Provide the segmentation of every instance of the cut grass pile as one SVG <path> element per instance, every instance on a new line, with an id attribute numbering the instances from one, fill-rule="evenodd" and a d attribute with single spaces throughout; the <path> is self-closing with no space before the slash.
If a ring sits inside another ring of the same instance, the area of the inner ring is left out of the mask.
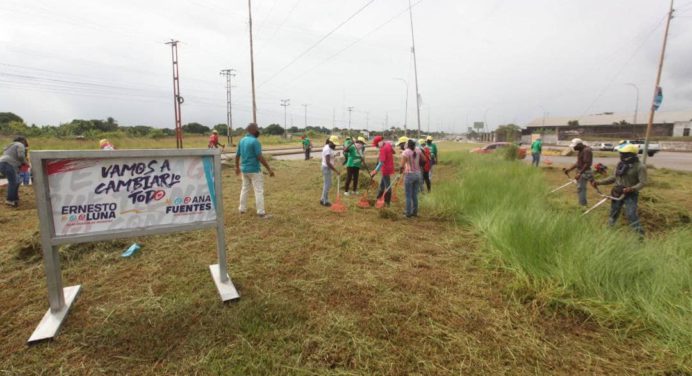
<path id="1" fill-rule="evenodd" d="M 431 374 L 527 375 L 544 374 L 645 374 L 684 371 L 670 352 L 643 337 L 621 336 L 567 310 L 517 300 L 512 274 L 488 261 L 486 249 L 491 244 L 475 229 L 424 208 L 415 221 L 403 218 L 403 192 L 397 192 L 401 200 L 386 211 L 357 208 L 358 197 L 343 198 L 349 212 L 336 215 L 318 204 L 321 188 L 320 160 L 305 161 L 271 161 L 276 178 L 265 177 L 266 206 L 273 217 L 266 221 L 236 212 L 240 183 L 230 167 L 223 170 L 225 215 L 230 275 L 242 297 L 236 304 L 221 304 L 207 267 L 217 261 L 213 232 L 191 232 L 63 248 L 61 255 L 64 285 L 82 284 L 83 289 L 58 336 L 51 342 L 26 347 L 25 342 L 48 307 L 43 262 L 35 255 L 38 220 L 32 192 L 22 188 L 20 210 L 0 208 L 0 374 L 127 374 L 140 375 L 201 374 L 275 375 L 349 374 L 376 375 Z M 425 202 L 448 190 L 444 183 L 465 170 L 450 164 L 440 164 L 434 172 L 433 194 L 422 198 Z M 119 254 L 134 240 L 144 246 L 135 256 L 124 260 Z M 468 144 L 440 144 L 443 162 L 452 149 L 464 150 Z"/>
<path id="2" fill-rule="evenodd" d="M 459 179 L 448 181 L 437 187 L 435 196 L 426 201 L 427 207 L 442 215 L 470 223 L 481 231 L 506 267 L 514 271 L 527 298 L 539 298 L 547 303 L 571 308 L 584 313 L 604 326 L 616 328 L 623 333 L 650 333 L 678 356 L 678 364 L 688 370 L 692 348 L 692 229 L 683 223 L 669 231 L 650 234 L 642 243 L 628 228 L 611 229 L 604 226 L 605 211 L 600 212 L 601 217 L 582 217 L 579 210 L 557 209 L 547 198 L 549 188 L 541 171 L 520 163 L 504 161 L 490 156 L 477 156 L 464 153 L 450 157 L 451 163 L 459 167 Z"/>

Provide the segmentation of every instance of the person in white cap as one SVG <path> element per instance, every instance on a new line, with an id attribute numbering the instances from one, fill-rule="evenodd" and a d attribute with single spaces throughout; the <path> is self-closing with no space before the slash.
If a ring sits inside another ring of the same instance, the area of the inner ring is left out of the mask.
<path id="1" fill-rule="evenodd" d="M 587 200 L 586 191 L 588 183 L 593 180 L 593 174 L 591 168 L 593 161 L 593 153 L 591 148 L 585 145 L 581 139 L 576 138 L 571 141 L 570 148 L 578 152 L 577 162 L 569 168 L 563 168 L 563 172 L 568 173 L 576 168 L 577 172 L 575 179 L 577 182 L 577 191 L 580 205 L 585 207 L 587 204 Z"/>

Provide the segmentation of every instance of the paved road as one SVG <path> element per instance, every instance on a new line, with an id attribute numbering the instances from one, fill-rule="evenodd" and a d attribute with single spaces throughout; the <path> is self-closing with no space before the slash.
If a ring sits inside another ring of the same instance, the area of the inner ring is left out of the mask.
<path id="1" fill-rule="evenodd" d="M 658 168 L 665 168 L 673 170 L 692 172 L 692 153 L 674 152 L 659 152 L 652 157 L 648 157 L 647 164 Z M 574 163 L 576 160 L 576 156 L 565 157 L 561 156 L 543 156 L 541 160 L 542 163 L 547 160 L 552 160 L 553 163 L 559 165 L 568 165 Z M 616 165 L 618 161 L 618 157 L 594 157 L 594 163 L 602 163 L 608 166 L 612 166 Z M 527 163 L 531 163 L 531 158 L 530 155 L 524 160 Z"/>

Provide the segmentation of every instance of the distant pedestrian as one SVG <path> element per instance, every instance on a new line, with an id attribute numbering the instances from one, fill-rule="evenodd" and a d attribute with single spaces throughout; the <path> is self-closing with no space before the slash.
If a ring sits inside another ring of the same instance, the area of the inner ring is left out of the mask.
<path id="1" fill-rule="evenodd" d="M 209 139 L 208 148 L 219 148 L 220 145 L 223 148 L 225 148 L 225 145 L 220 143 L 219 139 L 219 135 L 217 130 L 213 130 L 211 135 Z"/>
<path id="2" fill-rule="evenodd" d="M 398 145 L 402 151 L 401 156 L 401 163 L 398 171 L 404 176 L 404 182 L 406 201 L 406 208 L 404 214 L 407 218 L 418 217 L 418 194 L 420 190 L 421 178 L 421 161 L 426 159 L 420 148 L 416 147 L 416 143 L 414 139 L 409 139 L 404 136 L 399 139 Z"/>
<path id="3" fill-rule="evenodd" d="M 420 139 L 419 142 L 422 153 L 427 157 L 424 159 L 421 158 L 421 171 L 422 179 L 425 184 L 427 188 L 427 192 L 430 193 L 431 189 L 431 182 L 429 174 L 431 167 L 431 150 L 427 145 L 424 139 Z M 423 184 L 421 184 L 421 192 L 423 192 Z"/>
<path id="4" fill-rule="evenodd" d="M 101 139 L 99 142 L 99 146 L 101 150 L 112 151 L 110 150 L 115 150 L 115 149 L 112 143 L 107 139 Z"/>
<path id="5" fill-rule="evenodd" d="M 359 154 L 361 158 L 362 165 L 365 166 L 365 160 L 366 140 L 363 136 L 359 136 L 357 139 L 356 143 L 356 147 Z"/>
<path id="6" fill-rule="evenodd" d="M 619 217 L 623 206 L 631 228 L 641 236 L 645 235 L 637 213 L 639 192 L 645 185 L 647 181 L 647 173 L 646 166 L 640 162 L 637 156 L 639 150 L 636 145 L 628 144 L 619 149 L 620 157 L 620 161 L 617 166 L 615 175 L 598 181 L 593 182 L 593 186 L 615 184 L 610 196 L 617 197 L 624 195 L 623 200 L 611 200 L 611 209 L 608 222 L 610 226 L 614 225 Z"/>
<path id="7" fill-rule="evenodd" d="M 531 145 L 532 163 L 535 167 L 539 167 L 540 159 L 542 151 L 542 140 L 540 136 L 539 137 L 535 139 Z"/>
<path id="8" fill-rule="evenodd" d="M 20 183 L 19 178 L 19 172 L 20 166 L 28 163 L 26 158 L 27 154 L 28 142 L 24 136 L 17 136 L 4 150 L 2 156 L 0 156 L 0 171 L 6 178 L 8 182 L 7 189 L 7 194 L 5 204 L 12 207 L 18 207 L 19 201 L 19 187 Z"/>
<path id="9" fill-rule="evenodd" d="M 374 177 L 381 169 L 382 175 L 377 196 L 378 199 L 384 195 L 384 201 L 387 206 L 389 206 L 391 202 L 392 189 L 391 188 L 391 177 L 394 173 L 394 151 L 391 143 L 384 141 L 383 136 L 376 136 L 373 140 L 373 146 L 378 147 L 379 151 L 378 163 L 371 172 L 371 177 Z"/>
<path id="10" fill-rule="evenodd" d="M 431 136 L 427 136 L 426 141 L 427 146 L 430 148 L 431 156 L 431 165 L 429 173 L 429 179 L 432 179 L 433 169 L 433 168 L 438 162 L 438 150 L 437 146 L 433 141 L 433 137 Z"/>
<path id="11" fill-rule="evenodd" d="M 331 187 L 332 171 L 338 175 L 340 174 L 340 171 L 335 168 L 334 163 L 335 151 L 336 147 L 339 143 L 339 138 L 335 135 L 331 135 L 326 141 L 321 154 L 322 159 L 321 162 L 321 167 L 323 178 L 323 188 L 320 203 L 323 206 L 331 207 L 331 203 L 329 200 L 329 191 Z"/>
<path id="12" fill-rule="evenodd" d="M 254 191 L 257 215 L 261 218 L 269 218 L 265 211 L 264 200 L 264 196 L 263 177 L 261 171 L 260 164 L 266 168 L 270 176 L 273 177 L 274 173 L 265 159 L 262 154 L 261 144 L 258 139 L 260 135 L 259 129 L 256 123 L 251 123 L 246 127 L 247 135 L 242 138 L 238 145 L 235 160 L 235 169 L 236 175 L 242 175 L 242 187 L 240 195 L 239 213 L 244 214 L 247 210 L 247 200 L 251 184 Z"/>
<path id="13" fill-rule="evenodd" d="M 584 207 L 587 206 L 587 192 L 586 192 L 588 183 L 593 180 L 593 174 L 591 168 L 593 161 L 593 156 L 592 149 L 584 144 L 582 140 L 578 138 L 574 138 L 569 147 L 578 152 L 577 162 L 569 168 L 563 168 L 563 172 L 568 173 L 576 168 L 577 172 L 575 179 L 577 182 L 577 189 L 579 204 Z"/>
<path id="14" fill-rule="evenodd" d="M 304 152 L 305 156 L 305 160 L 309 160 L 312 147 L 312 144 L 310 138 L 306 135 L 305 135 L 302 141 L 302 145 Z"/>

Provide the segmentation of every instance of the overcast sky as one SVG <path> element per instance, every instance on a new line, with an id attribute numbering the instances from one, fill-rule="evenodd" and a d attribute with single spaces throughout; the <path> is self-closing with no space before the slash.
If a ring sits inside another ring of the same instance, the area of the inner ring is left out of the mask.
<path id="1" fill-rule="evenodd" d="M 0 112 L 13 111 L 32 124 L 58 124 L 75 118 L 102 119 L 112 115 L 122 125 L 174 126 L 172 95 L 171 49 L 164 43 L 172 38 L 180 40 L 179 49 L 183 123 L 199 122 L 209 126 L 226 121 L 224 80 L 218 72 L 225 68 L 237 69 L 233 90 L 233 124 L 244 125 L 251 119 L 250 63 L 247 1 L 202 0 L 174 1 L 1 0 L 0 15 Z M 556 116 L 579 116 L 607 111 L 632 112 L 635 104 L 635 89 L 624 83 L 634 83 L 639 87 L 641 112 L 650 104 L 669 2 L 665 0 L 413 0 L 419 84 L 422 99 L 421 120 L 423 130 L 463 131 L 474 121 L 486 119 L 492 127 L 511 122 L 523 125 L 546 112 Z M 258 117 L 259 124 L 284 123 L 281 99 L 290 98 L 288 125 L 304 126 L 304 104 L 308 104 L 308 125 L 325 126 L 347 127 L 349 106 L 353 106 L 352 128 L 382 129 L 388 117 L 388 126 L 403 126 L 406 85 L 396 77 L 408 81 L 409 101 L 408 128 L 416 128 L 415 91 L 407 0 L 253 0 Z M 692 110 L 692 0 L 678 0 L 672 26 L 662 81 L 665 97 L 662 111 Z M 363 10 L 321 42 L 316 43 L 364 6 Z"/>

